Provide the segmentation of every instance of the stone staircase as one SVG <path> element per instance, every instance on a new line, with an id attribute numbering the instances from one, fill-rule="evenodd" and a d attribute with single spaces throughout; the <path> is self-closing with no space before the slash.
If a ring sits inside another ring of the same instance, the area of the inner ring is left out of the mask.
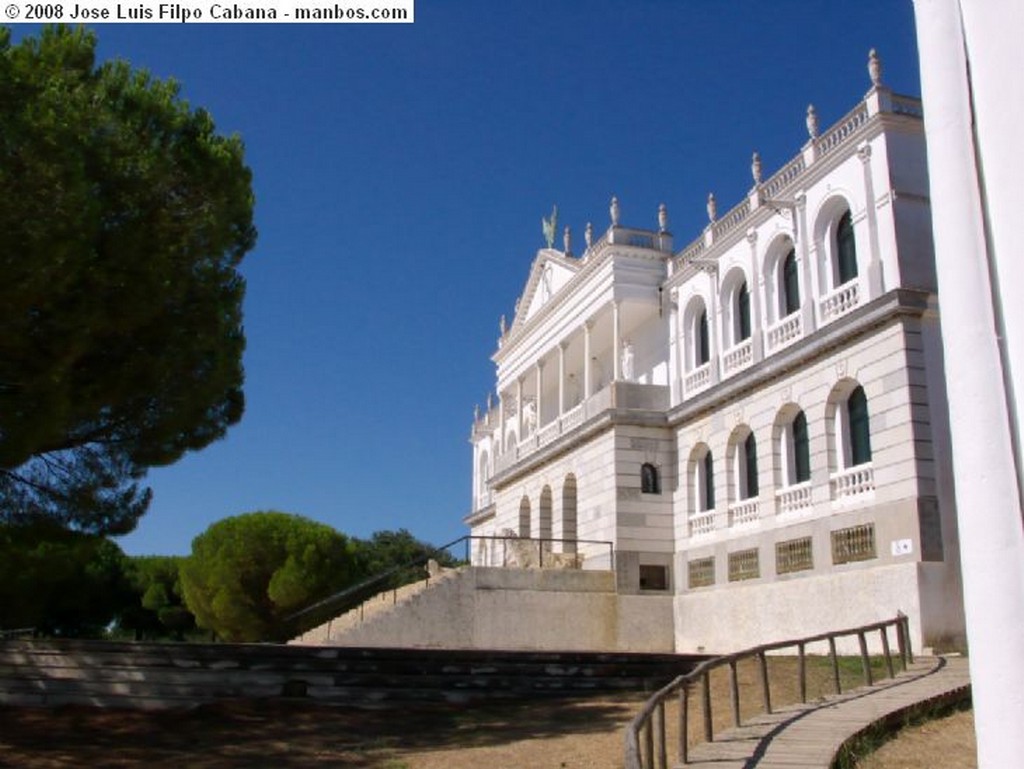
<path id="1" fill-rule="evenodd" d="M 308 645 L 325 645 L 342 642 L 347 633 L 403 611 L 427 590 L 434 589 L 459 577 L 460 569 L 440 569 L 428 578 L 395 589 L 384 591 L 370 598 L 354 608 L 296 637 L 290 643 Z"/>

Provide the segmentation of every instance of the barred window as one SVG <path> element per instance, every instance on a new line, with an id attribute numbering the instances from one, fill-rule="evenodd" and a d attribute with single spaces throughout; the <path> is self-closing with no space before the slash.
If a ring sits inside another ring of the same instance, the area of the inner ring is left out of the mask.
<path id="1" fill-rule="evenodd" d="M 872 559 L 877 557 L 873 524 L 864 524 L 831 532 L 831 543 L 833 564 L 839 564 Z"/>
<path id="2" fill-rule="evenodd" d="M 813 569 L 812 537 L 805 537 L 776 543 L 776 574 L 783 574 L 806 570 Z"/>
<path id="3" fill-rule="evenodd" d="M 759 560 L 759 552 L 757 548 L 752 548 L 728 554 L 728 577 L 730 582 L 754 579 L 760 577 Z"/>
<path id="4" fill-rule="evenodd" d="M 688 562 L 688 585 L 691 589 L 694 588 L 710 586 L 715 584 L 715 558 L 711 556 L 706 558 L 695 559 Z"/>

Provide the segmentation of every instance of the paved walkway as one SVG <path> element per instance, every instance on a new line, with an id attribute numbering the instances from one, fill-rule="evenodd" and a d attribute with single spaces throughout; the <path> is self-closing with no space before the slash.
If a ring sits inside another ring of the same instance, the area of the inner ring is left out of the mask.
<path id="1" fill-rule="evenodd" d="M 898 717 L 911 708 L 930 701 L 941 702 L 964 692 L 970 685 L 967 659 L 960 657 L 917 658 L 910 669 L 890 679 L 812 704 L 779 708 L 777 712 L 752 718 L 740 728 L 724 731 L 716 736 L 714 742 L 697 745 L 691 749 L 688 766 L 724 769 L 827 769 L 844 742 L 873 724 L 890 717 Z"/>

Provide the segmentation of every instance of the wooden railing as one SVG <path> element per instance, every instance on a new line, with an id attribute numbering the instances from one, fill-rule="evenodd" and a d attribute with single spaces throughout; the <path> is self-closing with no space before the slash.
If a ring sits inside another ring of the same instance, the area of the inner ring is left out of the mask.
<path id="1" fill-rule="evenodd" d="M 711 671 L 722 666 L 729 666 L 730 701 L 734 726 L 740 727 L 740 691 L 737 665 L 743 659 L 756 658 L 759 669 L 763 711 L 772 713 L 768 660 L 768 653 L 790 648 L 796 648 L 799 695 L 803 703 L 807 702 L 807 679 L 806 648 L 809 643 L 828 642 L 833 685 L 837 695 L 842 691 L 836 645 L 837 638 L 857 635 L 865 685 L 873 684 L 870 658 L 868 654 L 867 634 L 879 632 L 887 675 L 892 679 L 896 673 L 887 631 L 891 626 L 895 630 L 898 649 L 897 658 L 904 670 L 913 661 L 910 640 L 908 619 L 901 611 L 894 619 L 798 639 L 762 645 L 731 654 L 715 657 L 700 664 L 690 672 L 675 679 L 652 696 L 627 728 L 625 750 L 625 769 L 669 769 L 666 730 L 666 703 L 673 698 L 678 698 L 678 765 L 686 765 L 689 759 L 687 738 L 689 725 L 691 691 L 699 687 L 704 741 L 712 742 L 714 738 L 712 723 Z"/>

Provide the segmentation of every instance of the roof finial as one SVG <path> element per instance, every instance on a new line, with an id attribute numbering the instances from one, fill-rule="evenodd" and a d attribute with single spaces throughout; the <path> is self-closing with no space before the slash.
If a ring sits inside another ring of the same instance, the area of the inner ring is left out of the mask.
<path id="1" fill-rule="evenodd" d="M 557 228 L 557 205 L 553 205 L 552 213 L 549 219 L 542 217 L 542 231 L 544 235 L 548 249 L 552 249 Z"/>
<path id="2" fill-rule="evenodd" d="M 882 73 L 882 63 L 877 53 L 876 49 L 872 48 L 869 52 L 868 67 L 868 72 L 873 86 L 878 88 L 882 83 L 881 79 Z"/>
<path id="3" fill-rule="evenodd" d="M 610 205 L 610 218 L 612 227 L 616 227 L 619 226 L 620 212 L 620 205 L 617 197 L 613 196 Z"/>
<path id="4" fill-rule="evenodd" d="M 563 234 L 563 239 L 564 253 L 567 257 L 571 255 L 571 237 L 570 226 L 565 226 Z"/>
<path id="5" fill-rule="evenodd" d="M 815 108 L 813 104 L 809 104 L 807 109 L 806 122 L 807 130 L 810 138 L 814 139 L 818 137 L 819 129 L 818 119 Z"/>
<path id="6" fill-rule="evenodd" d="M 708 217 L 710 222 L 713 223 L 717 220 L 717 205 L 715 197 L 713 193 L 709 193 L 708 195 L 706 208 Z"/>
<path id="7" fill-rule="evenodd" d="M 751 167 L 751 172 L 755 185 L 760 185 L 762 182 L 762 163 L 758 152 L 754 151 L 752 156 Z"/>
<path id="8" fill-rule="evenodd" d="M 658 211 L 658 216 L 659 232 L 663 233 L 667 232 L 669 223 L 666 203 L 660 203 Z"/>
<path id="9" fill-rule="evenodd" d="M 584 236 L 587 250 L 589 251 L 592 247 L 593 235 L 593 226 L 591 222 L 588 222 L 586 226 Z"/>

